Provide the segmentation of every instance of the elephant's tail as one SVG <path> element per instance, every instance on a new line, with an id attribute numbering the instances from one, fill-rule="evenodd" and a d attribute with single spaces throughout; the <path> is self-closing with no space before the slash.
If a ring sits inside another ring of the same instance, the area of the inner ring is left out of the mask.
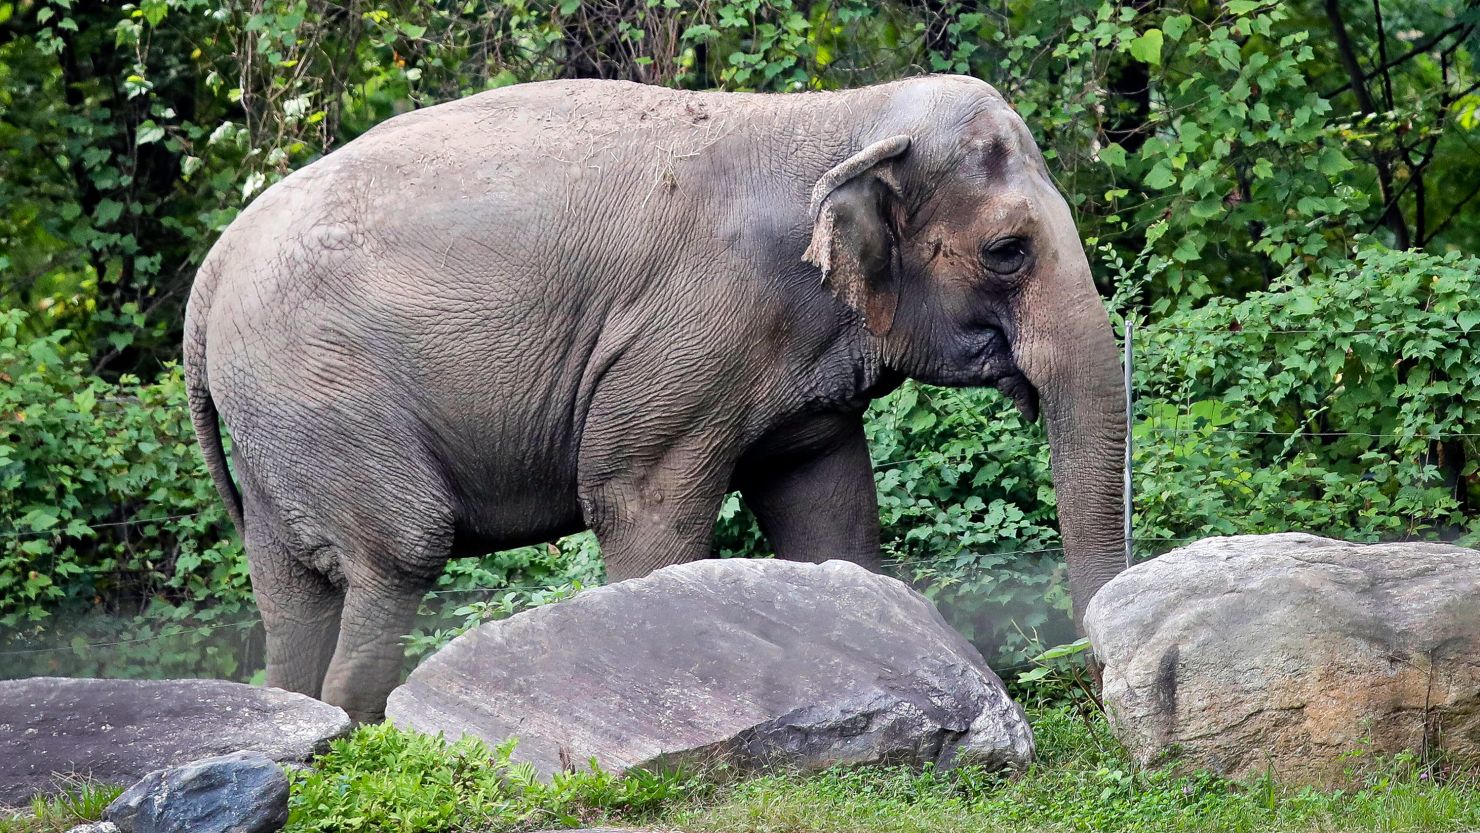
<path id="1" fill-rule="evenodd" d="M 231 476 L 223 444 L 218 410 L 210 391 L 207 374 L 205 321 L 209 305 L 209 298 L 214 283 L 203 266 L 198 275 L 187 306 L 183 350 L 183 367 L 192 422 L 208 471 L 232 521 L 240 534 L 245 534 L 244 517 L 241 495 Z"/>

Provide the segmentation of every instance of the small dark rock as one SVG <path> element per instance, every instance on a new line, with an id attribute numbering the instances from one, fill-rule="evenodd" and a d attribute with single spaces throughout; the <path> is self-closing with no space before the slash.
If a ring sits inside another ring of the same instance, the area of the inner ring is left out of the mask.
<path id="1" fill-rule="evenodd" d="M 105 815 L 123 833 L 272 833 L 285 826 L 288 816 L 289 782 L 281 767 L 264 754 L 256 752 L 236 752 L 150 773 L 119 796 L 107 809 Z"/>

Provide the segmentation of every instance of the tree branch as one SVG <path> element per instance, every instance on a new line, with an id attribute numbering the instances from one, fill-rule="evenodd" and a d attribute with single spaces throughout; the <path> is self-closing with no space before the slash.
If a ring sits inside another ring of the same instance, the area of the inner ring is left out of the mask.
<path id="1" fill-rule="evenodd" d="M 1367 85 L 1367 79 L 1362 70 L 1339 8 L 1339 0 L 1324 0 L 1324 9 L 1333 29 L 1333 36 L 1341 62 L 1351 79 L 1351 88 L 1363 113 L 1370 116 L 1377 113 L 1376 104 Z M 1387 225 L 1394 235 L 1396 247 L 1400 249 L 1410 248 L 1410 234 L 1392 189 L 1393 181 L 1389 155 L 1386 151 L 1374 145 L 1373 160 L 1377 173 L 1380 196 L 1384 204 L 1382 222 Z"/>
<path id="2" fill-rule="evenodd" d="M 1426 53 L 1442 40 L 1452 34 L 1460 32 L 1459 40 L 1463 41 L 1468 35 L 1474 24 L 1466 24 L 1460 23 L 1452 26 L 1440 32 L 1401 55 L 1386 62 L 1375 71 L 1386 72 L 1418 55 Z M 1347 82 L 1321 96 L 1328 99 L 1352 89 L 1352 81 Z"/>
<path id="3" fill-rule="evenodd" d="M 1386 32 L 1382 17 L 1381 0 L 1371 0 L 1375 19 L 1380 66 L 1372 73 L 1381 77 L 1386 105 L 1386 109 L 1391 110 L 1394 105 L 1394 100 L 1390 75 L 1387 68 L 1388 58 L 1386 43 Z"/>
<path id="4" fill-rule="evenodd" d="M 1480 185 L 1477 185 L 1469 194 L 1455 204 L 1446 218 L 1429 232 L 1428 240 L 1432 241 L 1460 215 L 1465 205 L 1477 196 L 1480 196 Z"/>

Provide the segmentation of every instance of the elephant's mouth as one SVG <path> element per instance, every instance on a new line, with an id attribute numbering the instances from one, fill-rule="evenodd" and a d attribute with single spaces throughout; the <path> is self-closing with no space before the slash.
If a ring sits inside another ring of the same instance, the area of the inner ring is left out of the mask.
<path id="1" fill-rule="evenodd" d="M 1019 372 L 1014 372 L 996 379 L 993 386 L 1010 398 L 1023 416 L 1029 422 L 1037 422 L 1039 410 L 1039 395 L 1037 389 Z"/>
<path id="2" fill-rule="evenodd" d="M 1018 409 L 1030 423 L 1037 420 L 1039 409 L 1039 397 L 1037 389 L 1026 378 L 1013 360 L 1007 338 L 998 327 L 990 327 L 992 337 L 987 344 L 983 364 L 983 374 L 988 385 L 997 389 L 1010 398 Z"/>

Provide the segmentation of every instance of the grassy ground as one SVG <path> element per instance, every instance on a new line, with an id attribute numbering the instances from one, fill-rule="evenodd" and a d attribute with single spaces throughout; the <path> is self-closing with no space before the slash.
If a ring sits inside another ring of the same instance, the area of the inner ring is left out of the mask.
<path id="1" fill-rule="evenodd" d="M 525 768 L 508 763 L 508 747 L 491 751 L 472 743 L 453 744 L 384 727 L 369 727 L 337 745 L 314 772 L 294 776 L 291 833 L 449 831 L 522 831 L 599 823 L 707 833 L 980 833 L 995 831 L 1480 831 L 1480 773 L 1437 779 L 1410 760 L 1352 760 L 1364 772 L 1353 789 L 1329 792 L 1283 789 L 1267 781 L 1239 784 L 1205 775 L 1179 776 L 1165 770 L 1137 771 L 1109 740 L 1102 724 L 1083 721 L 1066 708 L 1044 708 L 1032 713 L 1041 759 L 1030 771 L 1009 777 L 967 768 L 949 773 L 876 768 L 835 771 L 808 777 L 776 775 L 717 784 L 687 776 L 638 774 L 621 780 L 601 773 L 574 774 L 542 784 Z M 53 802 L 20 819 L 0 822 L 0 833 L 59 832 L 81 819 L 97 817 L 109 793 L 93 790 L 70 807 Z"/>
<path id="2" fill-rule="evenodd" d="M 949 774 L 880 770 L 838 771 L 803 779 L 765 778 L 742 782 L 694 804 L 666 808 L 662 822 L 692 833 L 922 833 L 930 831 L 1244 831 L 1480 831 L 1480 773 L 1438 785 L 1407 761 L 1366 762 L 1360 788 L 1329 792 L 1281 789 L 1268 780 L 1244 785 L 1206 775 L 1178 776 L 1167 770 L 1138 771 L 1098 727 L 1090 727 L 1063 708 L 1033 713 L 1040 760 L 1030 771 L 1011 779 L 972 771 Z"/>

